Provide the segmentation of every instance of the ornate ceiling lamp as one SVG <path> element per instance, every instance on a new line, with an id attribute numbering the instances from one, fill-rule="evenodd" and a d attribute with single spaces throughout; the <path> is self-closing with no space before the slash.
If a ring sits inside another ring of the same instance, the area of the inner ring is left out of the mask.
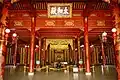
<path id="1" fill-rule="evenodd" d="M 11 0 L 11 2 L 12 4 L 19 1 L 21 0 Z"/>
<path id="2" fill-rule="evenodd" d="M 110 3 L 110 0 L 102 0 L 105 2 Z"/>

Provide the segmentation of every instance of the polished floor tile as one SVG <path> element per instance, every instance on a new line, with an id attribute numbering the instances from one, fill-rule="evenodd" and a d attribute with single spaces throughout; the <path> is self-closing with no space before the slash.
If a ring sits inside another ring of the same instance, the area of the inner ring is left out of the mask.
<path id="1" fill-rule="evenodd" d="M 25 74 L 23 71 L 23 69 L 15 70 L 11 68 L 6 68 L 5 71 L 4 80 L 117 80 L 117 74 L 115 68 L 116 67 L 111 66 L 107 67 L 104 69 L 99 66 L 97 66 L 96 68 L 95 66 L 95 71 L 94 73 L 92 69 L 91 68 L 92 75 L 90 76 L 86 76 L 84 72 L 75 73 L 71 72 L 67 73 L 61 72 L 60 71 L 54 72 L 52 71 L 48 73 L 44 72 L 35 72 L 35 75 L 33 76 L 28 76 L 26 72 Z"/>

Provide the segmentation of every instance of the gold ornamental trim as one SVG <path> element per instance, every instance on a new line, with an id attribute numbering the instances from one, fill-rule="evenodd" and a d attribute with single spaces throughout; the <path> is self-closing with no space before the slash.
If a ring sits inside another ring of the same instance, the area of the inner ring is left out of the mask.
<path id="1" fill-rule="evenodd" d="M 73 40 L 71 39 L 46 39 L 46 50 L 47 48 L 47 47 L 50 43 L 51 48 L 54 48 L 57 49 L 55 48 L 62 49 L 68 48 L 68 44 L 70 44 L 72 49 L 73 49 Z"/>

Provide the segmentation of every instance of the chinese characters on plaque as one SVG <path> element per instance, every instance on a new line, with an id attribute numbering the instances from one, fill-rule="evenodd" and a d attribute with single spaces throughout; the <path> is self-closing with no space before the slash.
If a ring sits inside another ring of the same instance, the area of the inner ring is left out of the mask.
<path id="1" fill-rule="evenodd" d="M 72 16 L 72 4 L 64 4 L 66 3 L 61 4 L 55 3 L 57 4 L 50 4 L 49 2 L 48 7 L 48 17 L 51 18 L 71 18 Z"/>

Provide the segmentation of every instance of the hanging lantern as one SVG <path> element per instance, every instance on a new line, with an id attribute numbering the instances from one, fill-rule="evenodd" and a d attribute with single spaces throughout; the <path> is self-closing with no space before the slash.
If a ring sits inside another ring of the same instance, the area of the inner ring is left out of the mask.
<path id="1" fill-rule="evenodd" d="M 12 44 L 14 44 L 15 43 L 17 38 L 17 34 L 15 33 L 13 33 L 12 38 Z"/>
<path id="2" fill-rule="evenodd" d="M 102 34 L 102 40 L 103 42 L 107 42 L 107 34 L 108 33 L 104 32 Z"/>
<path id="3" fill-rule="evenodd" d="M 102 0 L 105 2 L 110 3 L 110 0 Z"/>
<path id="4" fill-rule="evenodd" d="M 116 28 L 112 28 L 111 32 L 112 31 L 114 33 L 118 30 Z"/>
<path id="5" fill-rule="evenodd" d="M 5 33 L 8 33 L 6 34 L 10 33 L 10 29 L 5 29 Z"/>
<path id="6" fill-rule="evenodd" d="M 11 3 L 14 3 L 19 1 L 21 0 L 11 0 Z"/>
<path id="7" fill-rule="evenodd" d="M 12 36 L 14 37 L 17 37 L 17 34 L 15 33 L 14 32 Z"/>

